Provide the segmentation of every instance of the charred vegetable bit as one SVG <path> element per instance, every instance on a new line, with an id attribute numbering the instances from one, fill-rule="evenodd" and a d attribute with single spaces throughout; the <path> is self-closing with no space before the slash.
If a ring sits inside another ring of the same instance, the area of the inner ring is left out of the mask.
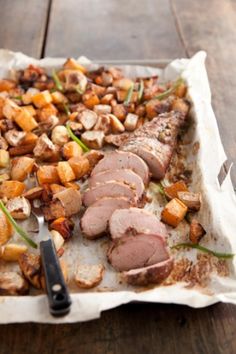
<path id="1" fill-rule="evenodd" d="M 71 139 L 75 141 L 83 150 L 85 152 L 89 152 L 90 150 L 77 136 L 73 133 L 70 127 L 69 123 L 69 121 L 66 125 L 67 130 L 69 135 Z"/>
<path id="2" fill-rule="evenodd" d="M 130 103 L 133 93 L 134 89 L 134 85 L 133 82 L 128 90 L 127 95 L 125 99 L 124 104 L 127 105 Z"/>
<path id="3" fill-rule="evenodd" d="M 0 199 L 0 207 L 1 209 L 4 213 L 16 231 L 24 240 L 27 244 L 34 248 L 35 248 L 39 247 L 37 245 L 29 236 L 17 223 L 6 208 L 2 201 Z"/>
<path id="4" fill-rule="evenodd" d="M 63 87 L 61 82 L 55 70 L 53 70 L 52 75 L 52 77 L 54 81 L 56 87 L 59 91 L 63 91 Z"/>
<path id="5" fill-rule="evenodd" d="M 155 98 L 159 100 L 164 100 L 162 99 L 166 98 L 172 93 L 183 83 L 183 79 L 182 78 L 178 78 L 180 79 L 177 79 L 175 83 L 167 90 L 160 94 L 155 96 Z"/>
<path id="6" fill-rule="evenodd" d="M 188 243 L 180 243 L 171 247 L 171 249 L 188 248 L 192 248 L 197 249 L 205 253 L 211 254 L 216 257 L 218 258 L 227 259 L 233 258 L 236 255 L 231 253 L 227 253 L 217 252 L 212 250 L 198 244 Z"/>

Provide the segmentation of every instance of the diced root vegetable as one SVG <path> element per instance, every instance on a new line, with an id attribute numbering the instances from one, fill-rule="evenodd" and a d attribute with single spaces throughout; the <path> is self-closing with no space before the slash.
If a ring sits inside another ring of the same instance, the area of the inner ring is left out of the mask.
<path id="1" fill-rule="evenodd" d="M 102 280 L 104 272 L 104 267 L 102 264 L 92 265 L 84 265 L 80 264 L 77 268 L 75 275 L 75 282 L 79 288 L 82 288 L 87 289 L 92 288 L 98 285 Z"/>
<path id="2" fill-rule="evenodd" d="M 10 156 L 8 151 L 1 149 L 0 150 L 0 167 L 3 168 L 7 167 L 9 164 L 10 160 Z"/>
<path id="3" fill-rule="evenodd" d="M 178 192 L 177 195 L 178 199 L 182 201 L 188 208 L 191 211 L 199 211 L 201 206 L 201 195 L 200 193 L 184 192 Z"/>
<path id="4" fill-rule="evenodd" d="M 51 234 L 55 247 L 56 251 L 57 251 L 61 248 L 63 247 L 65 241 L 61 234 L 57 231 L 55 230 L 50 230 Z"/>
<path id="5" fill-rule="evenodd" d="M 191 222 L 190 227 L 189 238 L 192 243 L 197 244 L 198 244 L 203 237 L 206 233 L 205 229 L 203 227 L 197 220 L 193 219 Z"/>
<path id="6" fill-rule="evenodd" d="M 54 230 L 60 233 L 64 240 L 70 239 L 72 236 L 74 227 L 74 223 L 70 220 L 69 219 L 64 217 L 60 217 L 52 222 L 50 225 L 50 229 Z"/>
<path id="7" fill-rule="evenodd" d="M 85 130 L 89 130 L 93 128 L 97 121 L 98 117 L 96 113 L 91 110 L 87 109 L 86 109 L 79 113 L 78 118 L 79 121 L 83 126 Z"/>
<path id="8" fill-rule="evenodd" d="M 21 182 L 17 181 L 5 181 L 1 184 L 0 189 L 0 197 L 5 197 L 9 199 L 20 196 L 22 195 L 25 189 L 25 184 Z"/>
<path id="9" fill-rule="evenodd" d="M 14 118 L 14 120 L 21 129 L 26 132 L 29 132 L 33 130 L 38 127 L 38 123 L 37 122 L 34 118 L 29 112 L 29 111 L 22 109 L 19 113 L 18 112 Z"/>
<path id="10" fill-rule="evenodd" d="M 22 197 L 18 197 L 11 199 L 7 202 L 6 206 L 8 210 L 11 214 L 14 219 L 18 219 L 22 220 L 26 219 L 30 216 L 31 210 L 31 206 L 29 202 L 26 198 Z"/>
<path id="11" fill-rule="evenodd" d="M 164 186 L 164 191 L 167 198 L 170 199 L 178 198 L 178 192 L 188 192 L 188 189 L 184 181 L 179 181 L 169 186 L 165 187 Z"/>
<path id="12" fill-rule="evenodd" d="M 188 209 L 185 204 L 182 203 L 179 199 L 175 198 L 168 203 L 166 205 L 162 211 L 161 216 L 162 221 L 169 225 L 173 227 L 177 227 L 179 223 L 183 220 L 186 214 Z"/>
<path id="13" fill-rule="evenodd" d="M 27 246 L 23 245 L 13 244 L 8 244 L 6 245 L 1 247 L 0 252 L 0 259 L 4 260 L 5 261 L 13 262 L 18 261 L 19 258 L 21 254 L 25 253 L 27 250 Z"/>
<path id="14" fill-rule="evenodd" d="M 124 124 L 126 130 L 129 131 L 134 131 L 136 128 L 138 121 L 139 118 L 138 115 L 130 113 L 129 113 L 126 118 Z"/>
<path id="15" fill-rule="evenodd" d="M 112 132 L 116 134 L 117 133 L 121 133 L 125 131 L 125 127 L 124 126 L 116 116 L 112 114 L 108 115 L 110 116 L 111 125 L 112 129 Z"/>
<path id="16" fill-rule="evenodd" d="M 74 141 L 73 141 L 66 143 L 63 148 L 63 156 L 67 159 L 73 158 L 74 157 L 78 157 L 82 156 L 83 152 L 82 148 Z"/>
<path id="17" fill-rule="evenodd" d="M 41 108 L 47 104 L 51 103 L 52 101 L 52 97 L 49 91 L 47 90 L 40 92 L 36 94 L 32 97 L 32 100 L 34 104 L 37 108 Z"/>
<path id="18" fill-rule="evenodd" d="M 24 156 L 23 156 L 13 160 L 12 163 L 11 174 L 12 180 L 23 181 L 27 178 L 28 174 L 30 174 L 32 171 L 35 161 L 34 159 Z"/>
<path id="19" fill-rule="evenodd" d="M 76 177 L 76 179 L 79 179 L 86 175 L 89 171 L 90 169 L 90 165 L 88 159 L 85 157 L 75 157 L 68 160 L 68 161 Z"/>
<path id="20" fill-rule="evenodd" d="M 38 182 L 40 185 L 46 184 L 59 183 L 59 176 L 56 167 L 51 165 L 46 165 L 44 166 L 40 166 L 37 172 L 37 176 Z"/>
<path id="21" fill-rule="evenodd" d="M 72 181 L 76 179 L 76 177 L 69 163 L 65 161 L 62 161 L 58 163 L 57 170 L 59 177 L 61 182 L 64 183 Z"/>
<path id="22" fill-rule="evenodd" d="M 89 131 L 85 132 L 81 135 L 81 139 L 89 148 L 96 149 L 100 149 L 103 147 L 105 135 L 103 131 Z"/>

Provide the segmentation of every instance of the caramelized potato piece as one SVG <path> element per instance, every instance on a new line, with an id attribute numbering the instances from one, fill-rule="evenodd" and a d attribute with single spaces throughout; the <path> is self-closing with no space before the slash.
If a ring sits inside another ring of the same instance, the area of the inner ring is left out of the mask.
<path id="1" fill-rule="evenodd" d="M 28 252 L 21 254 L 18 259 L 18 262 L 21 270 L 26 279 L 37 289 L 41 289 L 41 283 L 40 279 L 41 275 L 41 263 L 40 256 Z"/>
<path id="2" fill-rule="evenodd" d="M 40 185 L 46 184 L 59 183 L 59 178 L 58 174 L 57 169 L 55 166 L 51 165 L 46 165 L 44 166 L 40 166 L 37 172 L 37 176 L 38 182 Z"/>
<path id="3" fill-rule="evenodd" d="M 52 131 L 51 138 L 52 142 L 57 145 L 62 146 L 68 142 L 69 140 L 69 136 L 66 127 L 62 125 L 57 125 L 59 126 L 54 127 Z"/>
<path id="4" fill-rule="evenodd" d="M 192 243 L 197 244 L 198 244 L 203 237 L 206 233 L 205 229 L 202 226 L 197 220 L 193 219 L 191 222 L 190 227 L 189 238 Z"/>
<path id="5" fill-rule="evenodd" d="M 53 240 L 56 251 L 60 250 L 63 246 L 65 241 L 61 234 L 57 231 L 55 230 L 51 230 L 50 232 L 52 237 L 52 241 Z"/>
<path id="6" fill-rule="evenodd" d="M 92 265 L 84 265 L 80 264 L 77 268 L 74 279 L 76 284 L 79 288 L 88 289 L 92 288 L 96 286 L 102 281 L 104 272 L 104 267 L 102 264 Z"/>
<path id="7" fill-rule="evenodd" d="M 60 104 L 67 103 L 68 101 L 68 100 L 61 92 L 57 91 L 51 93 L 52 101 L 55 104 Z"/>
<path id="8" fill-rule="evenodd" d="M 43 190 L 43 188 L 41 187 L 36 187 L 29 189 L 29 190 L 24 193 L 23 192 L 23 197 L 28 198 L 26 199 L 32 200 L 40 198 L 42 194 Z"/>
<path id="9" fill-rule="evenodd" d="M 125 131 L 125 127 L 124 126 L 116 116 L 112 114 L 110 114 L 110 119 L 112 130 L 113 133 L 118 134 L 116 133 L 121 133 Z"/>
<path id="10" fill-rule="evenodd" d="M 37 127 L 38 127 L 38 124 L 34 117 L 28 111 L 24 109 L 23 109 L 15 115 L 14 120 L 21 129 L 26 132 L 29 132 L 33 130 Z"/>
<path id="11" fill-rule="evenodd" d="M 136 128 L 138 121 L 139 118 L 138 115 L 130 113 L 129 113 L 126 118 L 124 124 L 125 129 L 128 131 L 134 131 Z"/>
<path id="12" fill-rule="evenodd" d="M 63 184 L 65 185 L 64 186 L 67 188 L 71 188 L 76 190 L 80 190 L 80 186 L 75 182 L 67 182 Z"/>
<path id="13" fill-rule="evenodd" d="M 87 152 L 83 157 L 87 159 L 89 163 L 89 168 L 88 173 L 90 173 L 90 172 L 96 165 L 104 156 L 103 152 L 95 150 L 90 150 L 92 151 Z"/>
<path id="14" fill-rule="evenodd" d="M 24 181 L 27 177 L 32 171 L 35 161 L 34 159 L 24 156 L 17 158 L 12 161 L 11 176 L 12 180 L 20 181 Z"/>
<path id="15" fill-rule="evenodd" d="M 63 156 L 67 159 L 69 159 L 73 157 L 81 157 L 83 153 L 83 151 L 81 147 L 74 141 L 73 141 L 66 143 L 63 148 Z"/>
<path id="16" fill-rule="evenodd" d="M 61 236 L 66 240 L 72 237 L 73 234 L 74 224 L 70 219 L 63 217 L 61 217 L 55 220 L 50 224 L 50 228 L 51 230 L 55 230 L 60 233 Z"/>
<path id="17" fill-rule="evenodd" d="M 187 186 L 184 181 L 181 181 L 181 180 L 169 186 L 165 187 L 164 186 L 164 191 L 167 198 L 170 199 L 178 198 L 178 192 L 188 192 L 188 190 Z"/>
<path id="18" fill-rule="evenodd" d="M 22 220 L 26 219 L 30 216 L 31 210 L 31 206 L 29 202 L 26 198 L 22 197 L 18 197 L 11 199 L 7 202 L 6 206 L 8 210 L 11 214 L 14 219 L 17 219 Z"/>
<path id="19" fill-rule="evenodd" d="M 10 156 L 8 151 L 1 149 L 0 150 L 0 168 L 4 168 L 8 166 L 10 161 Z"/>
<path id="20" fill-rule="evenodd" d="M 82 72 L 84 75 L 87 71 L 87 69 L 76 61 L 76 60 L 72 58 L 68 58 L 66 62 L 64 63 L 63 67 L 66 69 L 78 70 Z"/>
<path id="21" fill-rule="evenodd" d="M 73 170 L 70 165 L 67 161 L 62 161 L 58 163 L 57 170 L 59 177 L 61 182 L 64 183 L 72 181 L 76 179 L 76 177 L 73 171 Z"/>
<path id="22" fill-rule="evenodd" d="M 36 115 L 36 111 L 34 107 L 32 106 L 34 105 L 26 105 L 28 106 L 23 106 L 22 109 L 28 112 L 31 116 L 35 116 Z"/>
<path id="23" fill-rule="evenodd" d="M 63 191 L 60 192 L 53 195 L 53 201 L 58 199 L 61 203 L 64 209 L 64 215 L 60 215 L 59 217 L 62 216 L 69 217 L 79 212 L 82 204 L 80 191 L 70 188 L 68 188 Z"/>
<path id="24" fill-rule="evenodd" d="M 95 93 L 91 91 L 92 92 L 88 92 L 83 95 L 83 102 L 86 107 L 90 109 L 93 109 L 94 106 L 99 104 L 100 102 L 99 98 L 98 97 Z"/>
<path id="25" fill-rule="evenodd" d="M 52 116 L 57 116 L 58 112 L 57 108 L 51 103 L 50 103 L 48 104 L 47 104 L 42 108 L 37 111 L 37 115 L 40 121 L 43 122 L 47 121 Z"/>
<path id="26" fill-rule="evenodd" d="M 162 211 L 161 216 L 161 220 L 165 223 L 173 227 L 177 227 L 179 223 L 183 220 L 186 214 L 188 209 L 185 204 L 182 203 L 179 199 L 175 198 L 168 202 Z"/>
<path id="27" fill-rule="evenodd" d="M 9 199 L 16 197 L 21 196 L 25 190 L 25 184 L 21 182 L 17 181 L 5 181 L 1 184 L 0 189 L 0 195 L 1 197 L 5 197 Z"/>
<path id="28" fill-rule="evenodd" d="M 97 131 L 93 130 L 95 131 L 88 131 L 84 132 L 81 136 L 81 140 L 90 148 L 95 149 L 100 149 L 103 147 L 105 135 L 103 131 Z"/>
<path id="29" fill-rule="evenodd" d="M 21 254 L 25 253 L 27 250 L 27 246 L 23 245 L 13 244 L 8 244 L 6 245 L 1 247 L 0 254 L 0 258 L 4 260 L 4 261 L 13 262 L 18 261 L 19 258 Z"/>
<path id="30" fill-rule="evenodd" d="M 180 200 L 187 206 L 190 211 L 199 211 L 201 206 L 201 195 L 200 193 L 184 192 L 178 192 L 177 195 L 179 200 Z"/>
<path id="31" fill-rule="evenodd" d="M 50 188 L 53 194 L 54 194 L 66 189 L 67 188 L 61 185 L 57 184 L 52 183 L 54 184 L 50 184 Z"/>
<path id="32" fill-rule="evenodd" d="M 87 109 L 86 109 L 79 113 L 78 118 L 79 121 L 83 126 L 85 130 L 89 130 L 93 128 L 97 121 L 98 117 L 96 113 L 91 110 Z"/>
<path id="33" fill-rule="evenodd" d="M 122 104 L 118 104 L 114 106 L 113 107 L 112 112 L 119 120 L 123 122 L 125 120 L 127 113 L 127 108 Z"/>
<path id="34" fill-rule="evenodd" d="M 76 179 L 79 179 L 86 175 L 89 172 L 90 168 L 89 160 L 87 158 L 83 157 L 75 157 L 68 160 L 68 161 L 76 177 Z"/>
<path id="35" fill-rule="evenodd" d="M 4 211 L 0 210 L 0 245 L 1 245 L 5 244 L 12 236 L 13 234 L 13 228 L 11 224 L 6 216 L 3 212 Z"/>
<path id="36" fill-rule="evenodd" d="M 52 102 L 52 97 L 49 91 L 47 90 L 40 92 L 36 94 L 32 97 L 32 100 L 34 104 L 37 108 L 41 108 L 48 104 Z"/>
<path id="37" fill-rule="evenodd" d="M 24 295 L 28 293 L 29 289 L 28 283 L 27 282 L 22 276 L 15 272 L 2 272 L 0 275 L 0 295 Z"/>
<path id="38" fill-rule="evenodd" d="M 4 106 L 2 108 L 2 112 L 4 117 L 8 118 L 9 120 L 13 120 L 15 118 L 16 114 L 20 112 L 21 110 L 21 109 L 15 102 L 10 99 L 7 98 L 4 103 Z"/>
<path id="39" fill-rule="evenodd" d="M 38 136 L 35 134 L 31 132 L 27 132 L 26 134 L 20 142 L 20 145 L 36 145 L 37 139 L 38 141 Z"/>
<path id="40" fill-rule="evenodd" d="M 50 159 L 55 154 L 56 150 L 55 146 L 45 133 L 41 135 L 37 141 L 36 145 L 33 151 L 35 156 L 42 160 Z"/>

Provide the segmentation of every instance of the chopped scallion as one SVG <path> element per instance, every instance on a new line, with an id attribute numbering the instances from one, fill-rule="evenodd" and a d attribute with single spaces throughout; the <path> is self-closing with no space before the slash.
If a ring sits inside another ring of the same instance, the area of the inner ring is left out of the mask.
<path id="1" fill-rule="evenodd" d="M 138 94 L 138 101 L 141 101 L 143 95 L 144 87 L 144 83 L 142 79 L 140 82 Z"/>
<path id="2" fill-rule="evenodd" d="M 53 70 L 52 75 L 52 77 L 54 81 L 56 87 L 59 91 L 63 91 L 63 87 L 61 82 L 55 70 Z"/>
<path id="3" fill-rule="evenodd" d="M 173 85 L 167 90 L 160 94 L 155 96 L 154 98 L 159 99 L 157 100 L 161 100 L 167 97 L 173 92 L 183 83 L 183 79 L 182 78 L 178 78 L 180 79 L 177 79 Z"/>
<path id="4" fill-rule="evenodd" d="M 125 99 L 124 104 L 127 105 L 129 104 L 132 97 L 132 96 L 134 89 L 134 85 L 133 82 L 129 89 L 127 93 L 127 95 Z"/>
<path id="5" fill-rule="evenodd" d="M 65 111 L 65 113 L 69 116 L 71 113 L 67 104 L 65 103 L 63 103 L 63 107 Z"/>
<path id="6" fill-rule="evenodd" d="M 91 150 L 75 135 L 72 131 L 70 127 L 69 122 L 67 122 L 66 127 L 69 135 L 71 139 L 77 143 L 78 143 L 78 145 L 82 148 L 84 152 L 87 152 Z"/>
<path id="7" fill-rule="evenodd" d="M 202 246 L 198 244 L 186 243 L 180 243 L 171 247 L 172 249 L 185 248 L 192 248 L 197 249 L 205 253 L 211 254 L 216 257 L 219 258 L 227 259 L 235 257 L 234 256 L 234 254 L 228 253 L 223 253 L 214 251 Z"/>

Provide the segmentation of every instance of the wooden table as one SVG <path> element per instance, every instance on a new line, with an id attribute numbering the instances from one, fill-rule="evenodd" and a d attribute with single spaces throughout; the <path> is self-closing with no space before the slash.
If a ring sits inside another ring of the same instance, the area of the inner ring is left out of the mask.
<path id="1" fill-rule="evenodd" d="M 236 1 L 229 0 L 85 0 L 0 0 L 0 47 L 21 51 L 34 57 L 51 56 L 78 56 L 83 54 L 93 59 L 158 59 L 190 56 L 202 48 L 208 52 L 207 66 L 213 95 L 213 103 L 223 143 L 229 159 L 236 162 L 236 101 L 235 97 L 236 77 L 236 52 L 235 48 L 236 30 Z M 153 304 L 141 304 L 139 305 L 128 305 L 103 313 L 101 319 L 82 324 L 62 325 L 40 325 L 36 324 L 8 325 L 0 327 L 0 354 L 38 353 L 89 354 L 121 353 L 125 354 L 152 353 L 211 353 L 236 353 L 236 307 L 225 304 L 218 304 L 208 308 L 195 310 L 184 306 Z M 236 169 L 232 171 L 233 182 L 236 186 Z"/>

